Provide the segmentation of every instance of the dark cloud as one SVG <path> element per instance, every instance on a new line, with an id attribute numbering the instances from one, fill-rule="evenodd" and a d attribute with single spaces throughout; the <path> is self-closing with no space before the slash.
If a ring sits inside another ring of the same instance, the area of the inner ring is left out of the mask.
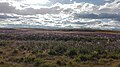
<path id="1" fill-rule="evenodd" d="M 65 4 L 76 2 L 79 3 L 83 2 L 96 4 L 97 5 L 105 4 L 106 2 L 105 0 L 49 0 L 53 3 L 57 3 L 57 2 Z M 108 2 L 110 1 L 107 1 L 107 3 Z"/>
<path id="2" fill-rule="evenodd" d="M 11 18 L 19 18 L 14 16 L 13 16 L 1 15 L 0 14 L 0 19 L 4 19 Z"/>
<path id="3" fill-rule="evenodd" d="M 120 20 L 120 14 L 106 14 L 108 13 L 95 14 L 91 13 L 93 14 L 74 14 L 74 18 L 79 19 L 77 18 L 82 18 L 95 19 L 107 19 Z"/>
<path id="4" fill-rule="evenodd" d="M 38 28 L 51 29 L 57 29 L 59 28 L 54 26 L 50 26 L 38 25 L 31 25 L 19 24 L 8 24 L 3 26 L 5 27 L 3 28 Z"/>

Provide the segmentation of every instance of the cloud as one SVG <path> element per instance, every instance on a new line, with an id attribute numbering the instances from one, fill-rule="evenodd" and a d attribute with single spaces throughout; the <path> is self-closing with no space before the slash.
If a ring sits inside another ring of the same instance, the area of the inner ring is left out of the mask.
<path id="1" fill-rule="evenodd" d="M 6 3 L 0 3 L 0 13 L 12 13 L 16 12 L 15 7 L 11 6 L 10 4 L 5 2 Z"/>
<path id="2" fill-rule="evenodd" d="M 17 9 L 14 5 L 13 7 L 11 3 L 3 2 L 4 3 L 0 3 L 0 13 L 11 13 L 21 15 L 28 15 L 41 14 L 57 14 L 61 11 L 57 9 L 59 9 L 59 7 L 55 7 L 57 6 L 53 7 L 49 8 L 50 7 L 43 8 L 39 8 L 37 9 L 30 7 L 23 9 Z"/>
<path id="3" fill-rule="evenodd" d="M 5 19 L 12 18 L 16 18 L 17 20 L 18 17 L 5 15 L 0 15 L 0 19 Z"/>
<path id="4" fill-rule="evenodd" d="M 1 2 L 0 5 L 0 13 L 13 13 L 21 15 L 27 15 L 42 14 L 58 14 L 62 12 L 65 13 L 70 13 L 68 14 L 75 13 L 90 13 L 99 14 L 104 13 L 115 14 L 120 13 L 120 9 L 117 9 L 120 7 L 120 3 L 117 2 L 119 1 L 115 2 L 117 1 L 110 3 L 106 3 L 105 5 L 101 5 L 99 6 L 94 4 L 86 3 L 79 3 L 65 4 L 57 3 L 53 5 L 49 6 L 39 6 L 38 8 L 38 5 L 26 5 L 21 3 L 20 2 L 18 6 L 17 4 L 17 6 L 13 4 L 17 3 L 13 1 L 12 3 L 8 2 Z M 36 8 L 34 7 L 37 6 Z M 23 9 L 18 9 L 21 8 Z"/>
<path id="5" fill-rule="evenodd" d="M 32 27 L 54 28 L 84 28 L 82 27 L 89 28 L 106 29 L 120 29 L 120 22 L 119 24 L 120 18 L 120 8 L 119 10 L 120 5 L 119 0 L 112 1 L 107 3 L 103 5 L 98 5 L 90 3 L 83 2 L 79 3 L 66 3 L 68 4 L 62 3 L 56 3 L 59 1 L 55 1 L 57 2 L 53 4 L 48 6 L 48 5 L 30 4 L 25 4 L 23 3 L 19 0 L 11 0 L 4 2 L 0 2 L 0 13 L 1 13 L 4 15 L 0 15 L 0 19 L 6 19 L 4 20 L 0 20 L 0 25 L 2 25 L 6 27 L 29 27 L 33 28 Z M 16 15 L 11 15 L 14 14 Z M 7 15 L 8 14 L 10 15 Z"/>
<path id="6" fill-rule="evenodd" d="M 59 14 L 60 10 L 58 10 L 54 7 L 50 8 L 39 8 L 41 9 L 28 8 L 21 10 L 15 10 L 18 12 L 14 12 L 17 14 L 22 15 L 29 15 L 42 14 Z"/>
<path id="7" fill-rule="evenodd" d="M 120 20 L 120 14 L 109 14 L 105 13 L 97 14 L 90 13 L 92 14 L 85 14 L 81 13 L 83 14 L 74 14 L 74 16 L 76 19 L 81 18 L 85 19 L 83 18 L 93 19 L 109 19 L 116 20 Z"/>
<path id="8" fill-rule="evenodd" d="M 119 8 L 120 6 L 120 0 L 114 0 L 114 1 L 110 3 L 106 3 L 105 5 L 100 6 L 100 8 L 98 9 L 100 13 L 108 13 L 112 14 L 115 13 L 119 14 L 120 10 Z"/>

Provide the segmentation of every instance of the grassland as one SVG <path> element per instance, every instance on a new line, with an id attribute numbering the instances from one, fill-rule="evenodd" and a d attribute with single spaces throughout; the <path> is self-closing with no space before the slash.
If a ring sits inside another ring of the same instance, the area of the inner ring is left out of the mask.
<path id="1" fill-rule="evenodd" d="M 36 29 L 0 29 L 0 67 L 120 67 L 120 32 L 118 31 L 110 31 L 92 30 L 81 30 L 75 29 L 77 30 L 54 30 Z"/>

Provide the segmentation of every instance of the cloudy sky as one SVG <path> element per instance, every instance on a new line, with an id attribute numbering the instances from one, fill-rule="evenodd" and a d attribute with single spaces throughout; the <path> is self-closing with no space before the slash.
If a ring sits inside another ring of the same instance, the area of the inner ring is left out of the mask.
<path id="1" fill-rule="evenodd" d="M 86 28 L 101 29 L 118 30 L 120 30 L 120 0 L 0 0 L 0 27 L 5 28 L 3 27 L 12 28 L 45 28 L 49 29 L 68 28 Z"/>

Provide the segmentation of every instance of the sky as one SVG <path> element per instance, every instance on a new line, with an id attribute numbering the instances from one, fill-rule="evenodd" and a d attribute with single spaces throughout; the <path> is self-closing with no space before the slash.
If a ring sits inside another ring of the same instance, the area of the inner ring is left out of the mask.
<path id="1" fill-rule="evenodd" d="M 37 28 L 54 29 L 58 29 L 71 28 L 69 29 L 78 28 L 89 28 L 94 29 L 111 30 L 120 30 L 120 0 L 0 0 L 0 27 L 3 28 Z"/>

